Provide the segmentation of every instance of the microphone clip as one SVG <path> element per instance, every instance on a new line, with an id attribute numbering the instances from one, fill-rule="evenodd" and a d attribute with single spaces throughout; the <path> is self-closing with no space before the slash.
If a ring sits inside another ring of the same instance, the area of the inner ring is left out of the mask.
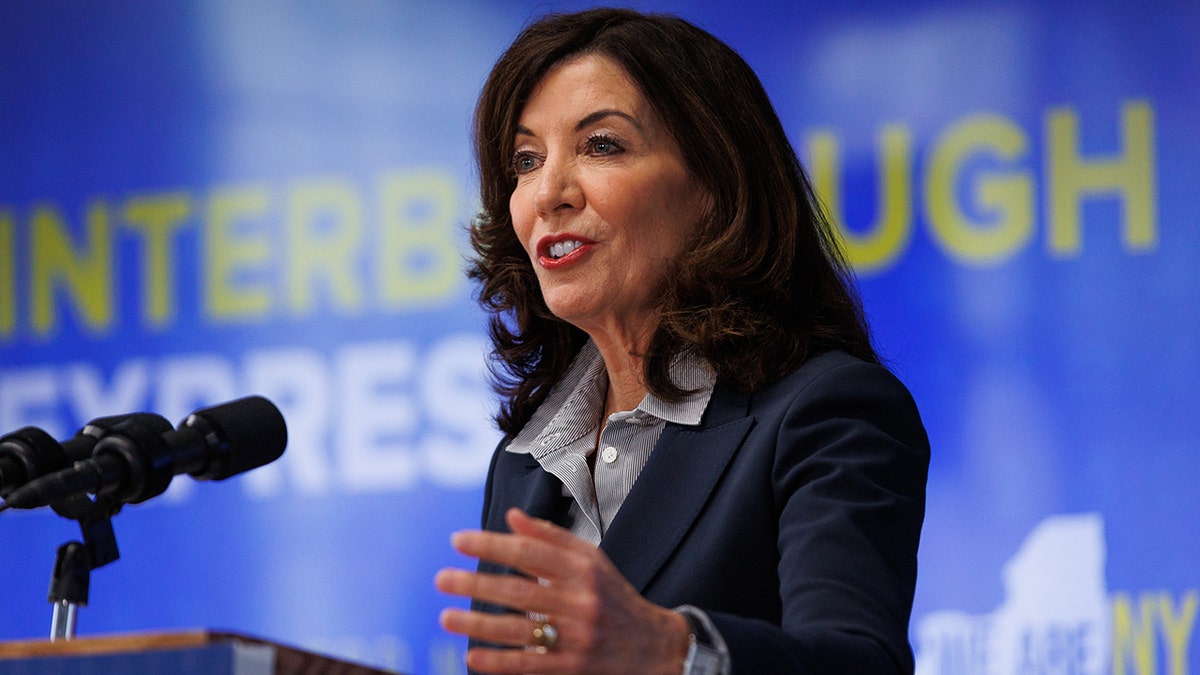
<path id="1" fill-rule="evenodd" d="M 51 504 L 51 508 L 60 516 L 78 522 L 81 529 L 83 544 L 87 550 L 90 563 L 89 568 L 94 569 L 109 564 L 120 557 L 111 520 L 122 508 L 121 502 L 109 496 L 98 495 L 93 499 L 82 493 L 71 495 Z"/>
<path id="2" fill-rule="evenodd" d="M 83 493 L 76 493 L 49 504 L 58 515 L 79 522 L 83 541 L 69 541 L 58 547 L 47 600 L 53 605 L 51 641 L 74 639 L 78 608 L 88 604 L 91 571 L 119 559 L 119 552 L 111 519 L 122 507 L 120 500 L 108 495 L 96 495 L 94 499 Z"/>

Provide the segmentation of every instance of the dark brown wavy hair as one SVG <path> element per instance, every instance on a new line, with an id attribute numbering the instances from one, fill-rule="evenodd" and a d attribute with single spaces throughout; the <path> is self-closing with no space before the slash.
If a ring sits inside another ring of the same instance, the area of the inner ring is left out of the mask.
<path id="1" fill-rule="evenodd" d="M 670 401 L 686 394 L 668 376 L 673 356 L 691 346 L 714 366 L 720 381 L 750 392 L 779 379 L 819 352 L 840 349 L 872 362 L 878 362 L 850 273 L 786 134 L 757 76 L 737 53 L 710 34 L 680 18 L 621 9 L 596 9 L 572 14 L 546 16 L 524 30 L 495 65 L 484 87 L 475 112 L 474 142 L 480 175 L 482 207 L 469 232 L 475 255 L 467 274 L 479 283 L 479 303 L 491 313 L 492 371 L 496 391 L 505 398 L 496 419 L 502 431 L 515 434 L 530 418 L 588 337 L 581 330 L 553 316 L 545 303 L 530 260 L 514 232 L 508 204 L 516 183 L 511 162 L 519 117 L 534 88 L 551 69 L 577 56 L 598 53 L 618 63 L 637 85 L 677 143 L 686 164 L 711 197 L 712 207 L 677 260 L 660 303 L 661 320 L 642 355 L 647 389 Z"/>

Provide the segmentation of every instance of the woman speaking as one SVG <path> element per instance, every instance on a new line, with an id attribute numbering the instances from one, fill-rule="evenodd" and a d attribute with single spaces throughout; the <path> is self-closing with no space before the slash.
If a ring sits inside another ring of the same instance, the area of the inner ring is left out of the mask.
<path id="1" fill-rule="evenodd" d="M 475 254 L 470 273 L 491 316 L 495 383 L 503 402 L 496 418 L 505 436 L 494 455 L 486 487 L 482 530 L 455 533 L 453 547 L 480 560 L 477 571 L 442 570 L 434 582 L 443 592 L 472 598 L 472 609 L 446 609 L 440 620 L 447 630 L 469 636 L 468 667 L 488 673 L 911 673 L 914 660 L 907 640 L 929 455 L 927 437 L 908 390 L 878 363 L 849 273 L 781 124 L 756 76 L 738 55 L 711 35 L 678 18 L 601 9 L 544 18 L 523 31 L 493 68 L 477 104 L 475 134 L 483 209 L 470 230 Z"/>

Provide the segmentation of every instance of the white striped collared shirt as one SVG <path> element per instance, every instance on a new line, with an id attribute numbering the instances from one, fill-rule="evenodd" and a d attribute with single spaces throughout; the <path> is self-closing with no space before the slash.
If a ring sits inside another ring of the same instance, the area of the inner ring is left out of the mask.
<path id="1" fill-rule="evenodd" d="M 596 443 L 607 387 L 607 374 L 600 353 L 590 339 L 574 360 L 562 380 L 557 383 L 523 429 L 506 448 L 508 452 L 531 454 L 543 468 L 563 482 L 563 494 L 572 500 L 569 515 L 573 534 L 598 545 L 613 520 L 649 457 L 667 422 L 689 425 L 699 424 L 715 385 L 715 374 L 704 359 L 689 351 L 679 355 L 672 362 L 670 372 L 673 381 L 684 390 L 694 392 L 677 402 L 667 402 L 648 392 L 635 410 L 614 413 L 607 419 Z M 587 459 L 591 453 L 598 453 L 591 470 Z"/>

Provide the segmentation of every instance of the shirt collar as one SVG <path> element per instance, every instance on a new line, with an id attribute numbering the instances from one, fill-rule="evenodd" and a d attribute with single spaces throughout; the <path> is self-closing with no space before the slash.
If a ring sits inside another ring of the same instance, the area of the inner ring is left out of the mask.
<path id="1" fill-rule="evenodd" d="M 652 393 L 648 393 L 639 405 L 638 409 L 672 423 L 691 426 L 699 424 L 715 387 L 716 377 L 712 369 L 704 359 L 691 350 L 686 350 L 673 358 L 669 371 L 673 382 L 681 388 L 691 392 L 679 401 L 669 402 L 659 398 Z"/>
<path id="2" fill-rule="evenodd" d="M 603 360 L 594 342 L 588 340 L 568 368 L 562 379 L 557 383 L 526 425 L 506 448 L 510 452 L 533 455 L 538 458 L 569 445 L 589 433 L 595 433 L 602 413 L 607 377 Z M 668 422 L 690 426 L 699 424 L 715 387 L 716 377 L 710 365 L 701 357 L 689 349 L 673 358 L 669 371 L 673 381 L 682 388 L 692 391 L 679 401 L 669 403 L 649 392 L 631 415 L 636 418 L 640 412 Z"/>

